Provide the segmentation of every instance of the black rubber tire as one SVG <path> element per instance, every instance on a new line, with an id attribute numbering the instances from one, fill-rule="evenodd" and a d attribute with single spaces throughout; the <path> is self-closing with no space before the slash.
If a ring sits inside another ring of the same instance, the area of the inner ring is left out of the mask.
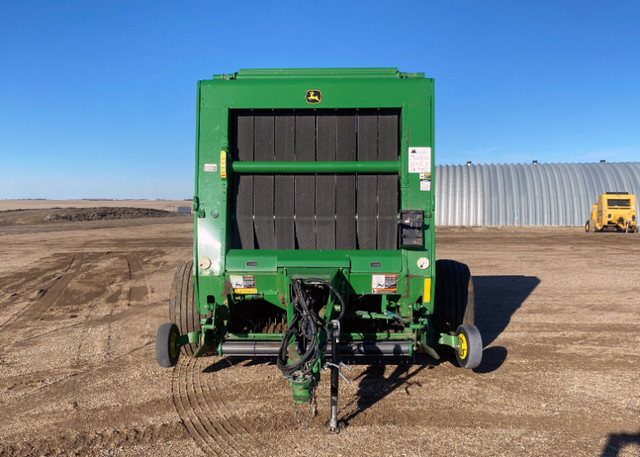
<path id="1" fill-rule="evenodd" d="M 436 333 L 453 334 L 461 324 L 475 324 L 475 314 L 473 282 L 470 271 L 467 265 L 453 260 L 442 259 L 436 261 L 435 266 L 436 277 L 435 282 L 434 323 Z"/>
<path id="2" fill-rule="evenodd" d="M 196 331 L 200 331 L 201 327 L 200 320 L 200 315 L 196 307 L 194 296 L 193 273 L 193 261 L 188 261 L 176 270 L 170 292 L 169 316 L 169 320 L 176 323 L 181 335 Z M 193 356 L 196 350 L 196 345 L 192 343 L 182 346 L 181 352 L 185 355 Z"/>
<path id="3" fill-rule="evenodd" d="M 456 351 L 456 358 L 460 367 L 470 369 L 478 367 L 482 360 L 483 344 L 481 334 L 475 325 L 465 324 L 458 327 L 456 333 L 460 338 L 465 340 L 466 344 L 466 353 L 461 355 L 461 351 Z"/>
<path id="4" fill-rule="evenodd" d="M 168 368 L 175 366 L 178 360 L 180 352 L 176 347 L 176 340 L 180 333 L 177 326 L 173 323 L 164 323 L 159 327 L 156 335 L 155 348 L 155 352 L 157 361 L 160 366 Z"/>
<path id="5" fill-rule="evenodd" d="M 588 233 L 592 232 L 593 231 L 591 226 L 591 222 L 592 221 L 588 220 L 585 225 L 585 232 Z"/>

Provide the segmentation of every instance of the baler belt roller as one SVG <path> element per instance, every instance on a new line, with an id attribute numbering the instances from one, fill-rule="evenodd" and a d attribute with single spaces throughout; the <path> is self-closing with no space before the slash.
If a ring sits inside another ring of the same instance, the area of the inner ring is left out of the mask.
<path id="1" fill-rule="evenodd" d="M 340 344 L 340 354 L 347 356 L 365 357 L 369 356 L 373 357 L 378 356 L 409 356 L 413 354 L 411 341 L 400 341 L 379 341 L 375 342 L 363 341 L 357 341 L 345 342 Z M 224 356 L 261 357 L 277 357 L 281 342 L 275 341 L 225 341 L 219 347 L 219 355 Z M 332 344 L 328 341 L 325 352 L 328 358 L 332 352 Z"/>

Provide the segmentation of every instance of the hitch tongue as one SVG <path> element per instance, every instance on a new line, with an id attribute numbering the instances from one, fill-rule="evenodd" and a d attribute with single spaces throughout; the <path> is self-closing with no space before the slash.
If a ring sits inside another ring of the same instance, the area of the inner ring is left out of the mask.
<path id="1" fill-rule="evenodd" d="M 294 380 L 290 378 L 289 383 L 293 391 L 293 399 L 294 403 L 301 404 L 305 403 L 309 401 L 311 397 L 311 390 L 313 386 L 313 377 L 305 377 L 307 378 L 298 379 Z"/>

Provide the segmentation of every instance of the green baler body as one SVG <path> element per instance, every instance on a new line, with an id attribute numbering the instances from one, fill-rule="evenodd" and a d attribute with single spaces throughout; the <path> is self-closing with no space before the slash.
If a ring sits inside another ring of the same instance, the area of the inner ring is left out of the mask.
<path id="1" fill-rule="evenodd" d="M 368 69 L 243 70 L 231 75 L 220 75 L 198 83 L 194 257 L 194 284 L 197 309 L 202 316 L 202 339 L 207 334 L 214 346 L 228 340 L 279 340 L 280 333 L 230 331 L 231 308 L 251 299 L 282 309 L 291 318 L 291 278 L 324 278 L 339 287 L 350 303 L 347 310 L 354 318 L 402 321 L 403 330 L 359 332 L 345 330 L 343 340 L 410 340 L 417 350 L 428 350 L 438 342 L 432 325 L 435 254 L 433 157 L 434 151 L 434 82 L 420 74 L 404 74 L 394 68 Z M 342 195 L 319 185 L 328 176 L 330 185 L 341 176 L 348 176 L 356 183 L 377 176 L 373 193 L 355 186 L 355 221 L 338 215 L 323 219 L 320 214 L 326 196 L 331 199 L 328 208 L 337 211 Z M 407 245 L 392 227 L 407 209 L 423 213 L 420 244 Z M 348 221 L 356 232 L 349 249 L 340 249 L 339 233 L 332 234 L 330 242 L 320 241 L 321 232 L 327 227 L 331 230 Z M 341 134 L 337 119 L 346 119 L 353 127 L 347 143 L 360 152 L 341 157 Z M 396 200 L 394 222 L 383 222 L 380 208 L 388 188 Z M 391 138 L 395 152 L 391 158 L 367 154 L 366 148 L 374 144 L 380 151 Z M 379 296 L 379 309 L 357 310 L 357 300 L 363 296 Z M 375 288 L 375 278 L 388 277 L 397 281 L 395 289 Z M 301 194 L 296 181 L 310 176 L 316 181 Z M 319 151 L 327 145 L 334 152 L 335 160 L 323 160 Z M 241 194 L 240 179 L 249 179 L 254 192 Z M 295 245 L 289 235 L 277 232 L 282 225 L 294 228 Z M 368 223 L 378 227 L 375 235 L 360 236 Z M 316 133 L 297 133 L 304 120 Z M 255 151 L 252 160 L 242 160 L 242 148 Z M 281 202 L 293 209 L 293 214 L 278 213 Z M 258 138 L 258 129 L 267 124 L 267 140 Z M 359 137 L 366 128 L 370 133 L 366 143 Z M 398 132 L 388 136 L 384 126 L 389 125 Z M 248 278 L 244 287 L 238 287 L 238 278 Z M 253 127 L 247 129 L 239 124 L 248 119 Z M 328 302 L 325 316 L 330 319 L 332 304 Z M 269 226 L 267 239 L 262 231 L 264 223 Z M 247 207 L 254 209 L 252 218 L 246 216 Z M 303 207 L 298 199 L 312 203 Z M 329 133 L 319 133 L 327 124 Z M 309 220 L 303 226 L 303 212 Z M 311 241 L 302 241 L 313 232 Z M 281 151 L 289 147 L 288 155 Z M 288 192 L 282 186 L 292 186 Z M 384 231 L 387 241 L 381 241 Z"/>

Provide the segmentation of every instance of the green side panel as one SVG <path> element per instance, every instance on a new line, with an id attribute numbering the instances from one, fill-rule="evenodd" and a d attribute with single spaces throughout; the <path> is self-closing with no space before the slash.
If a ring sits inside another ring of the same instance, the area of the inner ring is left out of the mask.
<path id="1" fill-rule="evenodd" d="M 374 274 L 397 273 L 402 270 L 402 251 L 355 251 L 351 258 L 351 271 L 355 273 L 365 272 Z"/>

